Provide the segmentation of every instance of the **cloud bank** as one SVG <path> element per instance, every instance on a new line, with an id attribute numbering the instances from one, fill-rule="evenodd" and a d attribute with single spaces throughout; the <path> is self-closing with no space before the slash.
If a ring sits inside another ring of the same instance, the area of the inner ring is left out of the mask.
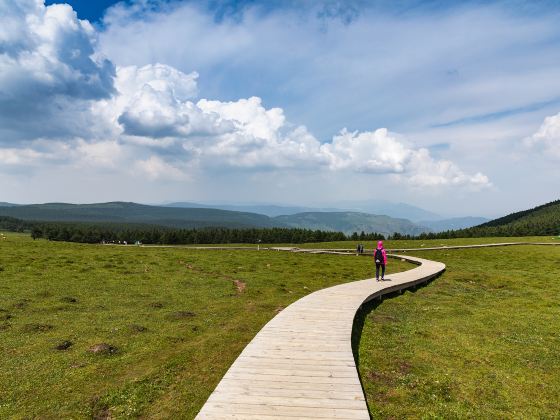
<path id="1" fill-rule="evenodd" d="M 466 173 L 453 162 L 433 157 L 428 149 L 414 146 L 411 140 L 383 128 L 358 131 L 343 129 L 328 142 L 321 142 L 305 126 L 289 123 L 282 108 L 267 108 L 257 96 L 228 101 L 198 98 L 198 72 L 185 73 L 169 65 L 157 63 L 143 65 L 116 66 L 97 51 L 97 31 L 86 21 L 80 20 L 69 5 L 44 6 L 43 1 L 9 0 L 3 3 L 0 24 L 0 158 L 2 171 L 14 167 L 38 168 L 56 164 L 75 168 L 88 167 L 127 173 L 141 173 L 151 180 L 186 181 L 195 173 L 211 176 L 216 173 L 284 171 L 303 175 L 313 173 L 356 173 L 371 177 L 387 175 L 396 182 L 419 188 L 453 187 L 482 188 L 491 185 L 488 177 L 481 173 Z"/>

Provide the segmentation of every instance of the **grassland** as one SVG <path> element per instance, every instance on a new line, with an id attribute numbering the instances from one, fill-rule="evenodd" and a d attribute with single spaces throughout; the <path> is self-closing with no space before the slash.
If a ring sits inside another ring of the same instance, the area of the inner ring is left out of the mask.
<path id="1" fill-rule="evenodd" d="M 445 246 L 454 246 L 495 243 L 528 242 L 560 243 L 560 237 L 548 236 L 529 236 L 527 237 L 496 237 L 468 238 L 419 240 L 415 239 L 411 240 L 389 240 L 383 241 L 386 249 L 391 250 L 396 249 L 415 248 Z M 362 243 L 370 250 L 377 245 L 377 241 L 343 241 L 339 242 L 319 243 L 311 243 L 296 245 L 301 248 L 324 248 L 328 249 L 341 248 L 355 249 L 357 244 Z"/>
<path id="2" fill-rule="evenodd" d="M 280 310 L 302 296 L 315 290 L 342 282 L 371 277 L 371 260 L 366 258 L 297 254 L 269 251 L 205 251 L 181 248 L 149 248 L 87 245 L 39 240 L 35 241 L 24 235 L 9 234 L 0 244 L 0 418 L 128 418 L 143 416 L 153 418 L 193 418 L 235 358 L 261 327 Z M 395 260 L 390 266 L 391 271 L 401 271 L 411 266 Z"/>
<path id="3" fill-rule="evenodd" d="M 247 342 L 277 311 L 306 294 L 330 285 L 371 276 L 371 260 L 364 258 L 286 253 L 269 251 L 207 250 L 102 246 L 32 240 L 24 235 L 9 234 L 0 244 L 0 418 L 135 418 L 192 418 Z M 364 387 L 373 418 L 557 418 L 560 411 L 560 333 L 560 281 L 560 247 L 518 247 L 410 252 L 419 256 L 445 262 L 449 270 L 428 286 L 368 308 L 357 317 L 363 328 L 357 352 Z M 526 240 L 540 242 L 559 240 L 539 237 L 535 238 L 496 238 L 420 241 L 386 241 L 387 248 L 399 248 Z M 319 247 L 354 248 L 355 242 L 314 245 Z M 401 271 L 411 266 L 391 259 L 390 271 Z"/>
<path id="4" fill-rule="evenodd" d="M 370 306 L 358 318 L 363 327 L 358 353 L 360 373 L 373 418 L 560 418 L 560 278 L 560 247 L 517 246 L 513 247 L 460 250 L 424 251 L 415 255 L 447 263 L 447 271 L 429 286 L 385 301 L 376 307 Z"/>
<path id="5" fill-rule="evenodd" d="M 389 250 L 394 250 L 410 248 L 416 248 L 444 246 L 455 246 L 481 244 L 522 242 L 543 243 L 560 243 L 560 237 L 554 236 L 529 236 L 525 237 L 494 237 L 472 238 L 438 239 L 432 239 L 420 240 L 416 239 L 388 240 L 383 241 L 385 248 Z M 364 244 L 367 250 L 371 250 L 377 245 L 377 241 L 359 241 L 350 240 L 348 241 L 342 241 L 311 243 L 297 244 L 260 244 L 261 247 L 277 247 L 288 246 L 301 248 L 342 249 L 356 249 L 357 244 Z M 254 244 L 220 244 L 219 247 L 237 247 L 252 248 L 258 246 Z M 184 245 L 184 247 L 196 247 L 199 245 Z"/>

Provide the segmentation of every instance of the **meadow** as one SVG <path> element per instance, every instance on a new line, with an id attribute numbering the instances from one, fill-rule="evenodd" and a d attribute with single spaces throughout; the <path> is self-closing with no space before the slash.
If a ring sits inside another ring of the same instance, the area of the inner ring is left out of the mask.
<path id="1" fill-rule="evenodd" d="M 306 294 L 334 284 L 371 277 L 371 260 L 354 256 L 312 255 L 272 251 L 206 250 L 89 245 L 30 239 L 27 235 L 6 233 L 6 240 L 0 241 L 0 418 L 132 418 L 136 417 L 165 418 L 193 418 L 235 358 L 265 323 L 285 307 Z M 401 271 L 411 266 L 396 260 L 390 270 Z"/>
<path id="2" fill-rule="evenodd" d="M 559 418 L 560 412 L 560 269 L 560 247 L 532 246 L 510 247 L 413 252 L 409 254 L 447 263 L 447 272 L 425 287 L 367 307 L 357 316 L 357 324 L 363 326 L 358 352 L 360 372 L 372 418 Z"/>
<path id="3" fill-rule="evenodd" d="M 235 358 L 265 323 L 292 302 L 313 291 L 339 283 L 372 277 L 371 259 L 348 256 L 299 254 L 273 251 L 227 250 L 89 245 L 30 239 L 27 235 L 8 233 L 0 245 L 0 418 L 193 418 Z M 499 248 L 409 252 L 418 256 L 445 262 L 449 269 L 428 286 L 368 305 L 357 315 L 355 351 L 366 396 L 373 418 L 556 418 L 560 409 L 560 359 L 560 307 L 556 299 L 560 294 L 560 247 L 519 246 Z M 550 238 L 498 238 L 416 241 L 386 241 L 387 248 L 397 248 L 529 240 L 541 242 L 558 240 Z M 413 266 L 399 260 L 390 260 L 389 272 L 403 271 Z M 321 248 L 355 248 L 356 242 L 317 244 Z"/>

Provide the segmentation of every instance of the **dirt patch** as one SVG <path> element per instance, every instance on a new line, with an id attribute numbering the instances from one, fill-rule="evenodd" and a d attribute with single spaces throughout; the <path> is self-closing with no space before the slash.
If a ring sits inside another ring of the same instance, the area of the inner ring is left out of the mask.
<path id="1" fill-rule="evenodd" d="M 284 308 L 283 306 L 280 306 L 276 308 L 274 312 L 276 313 L 280 313 Z"/>
<path id="2" fill-rule="evenodd" d="M 399 363 L 399 372 L 403 375 L 409 374 L 412 369 L 412 365 L 409 362 L 403 361 Z"/>
<path id="3" fill-rule="evenodd" d="M 27 324 L 22 327 L 22 331 L 24 332 L 33 333 L 37 333 L 44 332 L 52 330 L 54 326 L 47 324 L 31 323 L 33 324 Z"/>
<path id="4" fill-rule="evenodd" d="M 101 401 L 101 397 L 96 397 L 91 400 L 91 409 L 92 411 L 91 416 L 92 420 L 109 420 L 113 418 L 111 414 L 110 410 L 107 404 Z"/>
<path id="5" fill-rule="evenodd" d="M 66 340 L 64 341 L 63 341 L 54 347 L 56 349 L 54 350 L 63 351 L 67 350 L 74 344 L 70 341 Z"/>
<path id="6" fill-rule="evenodd" d="M 238 293 L 242 293 L 245 291 L 246 287 L 246 283 L 243 282 L 239 280 L 233 280 L 233 283 Z"/>
<path id="7" fill-rule="evenodd" d="M 167 315 L 167 318 L 173 320 L 179 320 L 192 318 L 196 316 L 196 313 L 189 311 L 176 311 L 178 312 L 174 312 Z"/>
<path id="8" fill-rule="evenodd" d="M 116 353 L 118 351 L 117 347 L 106 343 L 100 343 L 92 346 L 87 350 L 90 352 L 96 354 L 104 355 L 108 355 Z"/>
<path id="9" fill-rule="evenodd" d="M 371 318 L 372 321 L 376 323 L 391 323 L 398 322 L 397 318 L 393 316 L 381 314 L 374 314 Z"/>
<path id="10" fill-rule="evenodd" d="M 390 386 L 394 384 L 395 380 L 394 376 L 389 373 L 374 371 L 371 371 L 367 372 L 366 377 L 371 381 L 380 384 L 388 385 Z"/>
<path id="11" fill-rule="evenodd" d="M 75 297 L 67 296 L 60 298 L 61 302 L 68 303 L 77 303 L 78 301 Z"/>
<path id="12" fill-rule="evenodd" d="M 149 304 L 149 308 L 150 307 L 154 309 L 160 309 L 164 307 L 164 304 L 160 302 L 153 302 Z"/>
<path id="13" fill-rule="evenodd" d="M 139 333 L 148 331 L 147 330 L 147 328 L 141 325 L 135 324 L 134 324 L 130 326 L 130 329 L 134 332 Z"/>

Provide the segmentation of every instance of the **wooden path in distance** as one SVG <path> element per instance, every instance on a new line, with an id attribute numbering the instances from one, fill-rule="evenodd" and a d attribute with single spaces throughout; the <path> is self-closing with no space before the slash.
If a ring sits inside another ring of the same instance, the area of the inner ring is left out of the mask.
<path id="1" fill-rule="evenodd" d="M 354 317 L 361 305 L 368 300 L 430 280 L 445 270 L 445 264 L 408 256 L 396 256 L 420 265 L 414 269 L 386 276 L 386 281 L 380 282 L 371 279 L 342 284 L 314 292 L 291 304 L 265 325 L 237 358 L 206 402 L 195 419 L 257 419 L 261 420 L 286 418 L 309 419 L 366 419 L 370 418 L 354 359 L 351 340 Z"/>

